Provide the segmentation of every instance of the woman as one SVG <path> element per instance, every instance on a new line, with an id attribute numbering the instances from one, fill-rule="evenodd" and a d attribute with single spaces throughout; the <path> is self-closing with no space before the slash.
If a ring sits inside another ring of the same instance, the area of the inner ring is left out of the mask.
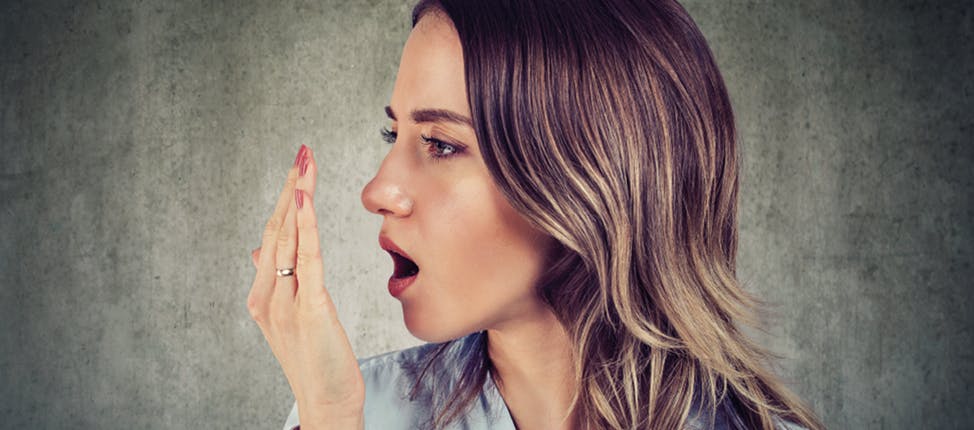
<path id="1" fill-rule="evenodd" d="M 389 251 L 396 266 L 388 289 L 401 303 L 407 329 L 430 344 L 357 361 L 324 286 L 312 196 L 317 168 L 310 149 L 302 146 L 263 239 L 264 252 L 254 251 L 257 275 L 247 304 L 286 374 L 297 402 L 285 427 L 320 428 L 512 428 L 529 429 L 822 428 L 814 416 L 765 369 L 765 354 L 742 334 L 737 324 L 748 322 L 755 303 L 740 288 L 735 278 L 738 159 L 732 113 L 724 83 L 703 37 L 683 8 L 674 1 L 422 1 L 414 10 L 413 29 L 404 48 L 388 114 L 392 125 L 383 135 L 392 146 L 373 180 L 361 192 L 366 209 L 383 217 L 379 246 Z"/>

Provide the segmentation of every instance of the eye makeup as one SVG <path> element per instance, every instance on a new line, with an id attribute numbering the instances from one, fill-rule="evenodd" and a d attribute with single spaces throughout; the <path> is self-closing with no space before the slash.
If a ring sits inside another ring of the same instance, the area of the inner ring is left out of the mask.
<path id="1" fill-rule="evenodd" d="M 380 130 L 380 134 L 383 141 L 389 144 L 393 144 L 396 140 L 398 133 L 389 129 L 389 128 L 384 127 Z"/>
<path id="2" fill-rule="evenodd" d="M 428 148 L 427 152 L 432 160 L 439 160 L 451 157 L 464 152 L 465 147 L 461 145 L 447 142 L 439 139 L 424 135 L 419 136 L 423 144 Z"/>
<path id="3" fill-rule="evenodd" d="M 420 138 L 420 143 L 427 148 L 426 152 L 429 158 L 434 161 L 438 161 L 458 155 L 465 152 L 467 146 L 460 144 L 447 141 L 443 139 L 432 137 L 421 133 Z M 398 133 L 388 128 L 383 128 L 380 132 L 382 140 L 389 144 L 395 143 L 398 137 Z"/>

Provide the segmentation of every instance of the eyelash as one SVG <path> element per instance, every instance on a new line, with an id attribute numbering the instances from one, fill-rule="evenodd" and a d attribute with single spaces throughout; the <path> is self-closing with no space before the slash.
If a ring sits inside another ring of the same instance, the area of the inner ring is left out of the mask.
<path id="1" fill-rule="evenodd" d="M 397 132 L 394 132 L 387 128 L 382 128 L 380 132 L 382 137 L 382 140 L 389 144 L 393 144 L 397 137 Z"/>
<path id="2" fill-rule="evenodd" d="M 420 138 L 423 145 L 429 148 L 428 152 L 429 158 L 435 161 L 451 157 L 463 152 L 463 147 L 453 144 L 444 142 L 438 139 L 423 135 L 421 135 Z M 399 134 L 384 127 L 381 131 L 382 138 L 386 143 L 393 144 L 396 140 Z M 443 154 L 437 151 L 442 151 L 444 147 L 452 148 L 453 152 L 448 154 Z"/>

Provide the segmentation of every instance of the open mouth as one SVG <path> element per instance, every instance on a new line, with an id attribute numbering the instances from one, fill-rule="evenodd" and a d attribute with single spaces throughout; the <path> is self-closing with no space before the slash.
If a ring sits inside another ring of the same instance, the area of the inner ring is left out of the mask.
<path id="1" fill-rule="evenodd" d="M 419 273 L 419 268 L 417 264 L 411 260 L 391 250 L 389 252 L 394 261 L 394 272 L 392 277 L 396 279 L 408 278 L 414 276 Z"/>
<path id="2" fill-rule="evenodd" d="M 388 237 L 384 235 L 380 235 L 379 240 L 380 247 L 388 252 L 393 259 L 394 265 L 393 275 L 389 278 L 388 287 L 389 292 L 393 297 L 400 298 L 406 289 L 416 281 L 418 274 L 420 270 L 418 264 L 414 261 Z"/>

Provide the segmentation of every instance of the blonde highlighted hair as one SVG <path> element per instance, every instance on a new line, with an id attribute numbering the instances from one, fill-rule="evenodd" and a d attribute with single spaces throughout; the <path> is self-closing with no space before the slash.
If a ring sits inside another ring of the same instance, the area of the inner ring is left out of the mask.
<path id="1" fill-rule="evenodd" d="M 573 408 L 582 429 L 685 428 L 693 411 L 703 411 L 695 419 L 712 422 L 719 408 L 734 410 L 733 427 L 773 429 L 778 417 L 811 429 L 822 429 L 820 421 L 766 369 L 771 357 L 742 333 L 741 324 L 758 325 L 754 315 L 760 304 L 743 291 L 736 278 L 739 155 L 732 110 L 721 74 L 699 29 L 677 1 L 597 0 L 423 0 L 413 10 L 413 25 L 427 13 L 440 13 L 454 24 L 463 48 L 467 89 L 474 127 L 485 163 L 499 188 L 522 215 L 561 244 L 537 290 L 565 326 L 573 342 L 576 393 Z M 459 417 L 475 397 L 491 367 L 483 347 L 463 369 L 465 377 L 435 415 L 437 427 Z"/>

